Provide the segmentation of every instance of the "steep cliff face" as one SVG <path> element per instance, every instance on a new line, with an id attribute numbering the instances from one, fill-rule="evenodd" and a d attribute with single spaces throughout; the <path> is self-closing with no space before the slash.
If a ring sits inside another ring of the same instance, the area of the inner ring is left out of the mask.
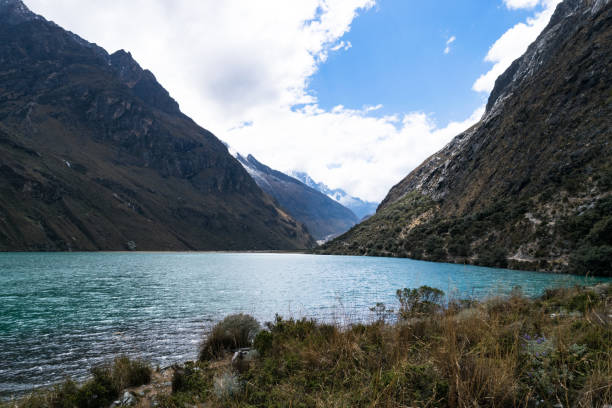
<path id="1" fill-rule="evenodd" d="M 0 0 L 0 175 L 0 250 L 69 250 L 133 249 L 152 250 L 207 249 L 290 249 L 310 247 L 314 242 L 302 226 L 276 206 L 259 188 L 217 138 L 181 113 L 178 105 L 149 71 L 144 70 L 123 50 L 111 55 L 101 48 L 32 13 L 19 0 Z"/>
<path id="2" fill-rule="evenodd" d="M 325 241 L 346 231 L 358 222 L 357 216 L 347 208 L 316 190 L 304 184 L 298 180 L 283 173 L 272 169 L 256 160 L 251 154 L 246 157 L 237 154 L 237 158 L 260 187 L 274 198 L 284 210 L 297 220 L 304 223 L 315 239 Z"/>
<path id="3" fill-rule="evenodd" d="M 612 141 L 612 75 L 609 68 L 612 64 L 612 8 L 609 0 L 567 0 L 559 5 L 549 24 L 524 55 L 499 77 L 489 99 L 486 112 L 479 123 L 458 136 L 439 152 L 433 155 L 393 188 L 379 207 L 377 215 L 328 246 L 326 251 L 345 253 L 367 253 L 530 269 L 610 274 L 612 257 L 611 227 Z"/>

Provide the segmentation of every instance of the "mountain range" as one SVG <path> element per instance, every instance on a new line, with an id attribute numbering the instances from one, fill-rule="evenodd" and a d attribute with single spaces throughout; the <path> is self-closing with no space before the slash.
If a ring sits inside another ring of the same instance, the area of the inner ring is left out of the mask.
<path id="1" fill-rule="evenodd" d="M 307 173 L 295 171 L 290 173 L 291 176 L 299 180 L 306 185 L 326 195 L 352 211 L 360 220 L 362 220 L 374 214 L 378 206 L 378 203 L 366 201 L 350 195 L 341 189 L 332 189 L 322 182 L 317 182 L 310 177 Z"/>
<path id="2" fill-rule="evenodd" d="M 237 153 L 236 158 L 245 168 L 261 189 L 272 196 L 284 210 L 294 218 L 305 225 L 313 237 L 319 241 L 326 241 L 348 230 L 359 221 L 356 215 L 349 209 L 317 190 L 306 185 L 300 181 L 281 172 L 273 169 L 259 162 L 251 155 L 244 157 Z"/>
<path id="3" fill-rule="evenodd" d="M 221 141 L 183 114 L 176 102 L 149 71 L 143 70 L 127 51 L 118 51 L 111 54 L 33 13 L 20 0 L 0 0 L 0 250 L 126 250 L 300 249 L 312 247 L 315 243 L 301 223 L 292 218 L 261 190 Z"/>
<path id="4" fill-rule="evenodd" d="M 499 77 L 489 98 L 484 116 L 477 124 L 456 137 L 444 148 L 430 157 L 391 189 L 375 215 L 322 248 L 322 253 L 410 257 L 420 259 L 535 270 L 607 275 L 612 274 L 612 108 L 612 8 L 609 0 L 566 0 L 559 4 L 548 25 L 526 52 Z"/>

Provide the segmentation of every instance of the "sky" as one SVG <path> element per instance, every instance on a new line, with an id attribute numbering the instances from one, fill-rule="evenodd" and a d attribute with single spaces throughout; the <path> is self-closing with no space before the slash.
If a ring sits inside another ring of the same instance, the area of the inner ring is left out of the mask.
<path id="1" fill-rule="evenodd" d="M 241 154 L 252 154 L 260 161 L 280 171 L 303 171 L 332 188 L 342 188 L 350 194 L 371 201 L 382 201 L 388 190 L 425 159 L 480 119 L 496 78 L 532 43 L 548 22 L 559 0 L 222 0 L 24 0 L 33 11 L 111 52 L 122 49 L 130 52 L 143 68 L 149 69 L 177 101 L 181 110 Z"/>

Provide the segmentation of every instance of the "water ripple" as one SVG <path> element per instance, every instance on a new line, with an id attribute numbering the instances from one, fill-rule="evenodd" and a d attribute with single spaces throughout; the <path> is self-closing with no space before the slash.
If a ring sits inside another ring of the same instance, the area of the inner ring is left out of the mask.
<path id="1" fill-rule="evenodd" d="M 343 321 L 368 317 L 368 307 L 380 301 L 393 305 L 395 289 L 429 284 L 455 296 L 479 298 L 508 291 L 519 284 L 528 295 L 536 295 L 547 287 L 595 282 L 581 277 L 523 272 L 397 259 L 276 254 L 164 253 L 126 253 L 26 254 L 2 253 L 0 261 L 0 397 L 6 397 L 60 381 L 68 376 L 78 380 L 86 377 L 90 368 L 120 354 L 140 357 L 163 366 L 195 357 L 202 334 L 211 323 L 230 313 L 243 312 L 252 314 L 262 321 L 270 321 L 276 312 L 286 316 L 312 316 L 330 320 Z"/>

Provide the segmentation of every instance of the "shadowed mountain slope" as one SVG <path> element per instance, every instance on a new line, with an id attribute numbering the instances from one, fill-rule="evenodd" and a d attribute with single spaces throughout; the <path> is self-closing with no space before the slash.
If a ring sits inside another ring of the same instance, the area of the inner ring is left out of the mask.
<path id="1" fill-rule="evenodd" d="M 318 240 L 325 240 L 345 232 L 358 222 L 357 216 L 350 210 L 327 196 L 294 178 L 265 166 L 249 154 L 246 158 L 237 154 L 237 159 L 241 162 L 260 188 L 272 196 L 284 210 L 297 220 L 305 224 L 311 234 Z"/>
<path id="2" fill-rule="evenodd" d="M 357 197 L 353 197 L 340 188 L 332 189 L 322 182 L 317 182 L 310 177 L 307 173 L 294 171 L 289 175 L 297 179 L 306 185 L 316 190 L 329 197 L 343 206 L 349 209 L 356 215 L 359 220 L 362 220 L 374 214 L 379 203 L 365 201 Z"/>
<path id="3" fill-rule="evenodd" d="M 32 13 L 19 0 L 0 0 L 0 250 L 107 250 L 140 249 L 144 250 L 291 249 L 311 247 L 313 240 L 300 224 L 284 212 L 262 191 L 216 137 L 180 112 L 178 105 L 149 71 L 141 69 L 128 52 L 120 51 L 110 55 L 101 48 Z"/>

